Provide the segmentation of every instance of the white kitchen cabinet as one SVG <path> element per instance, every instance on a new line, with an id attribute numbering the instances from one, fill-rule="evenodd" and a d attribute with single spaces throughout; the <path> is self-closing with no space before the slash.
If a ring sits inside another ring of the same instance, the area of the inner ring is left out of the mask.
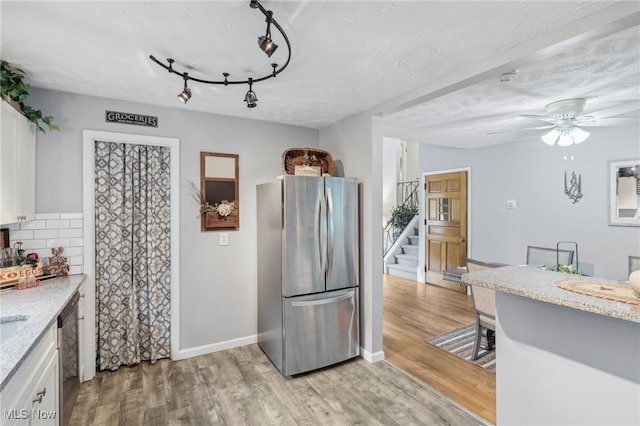
<path id="1" fill-rule="evenodd" d="M 0 224 L 12 223 L 34 219 L 35 215 L 36 147 L 36 129 L 30 121 L 6 102 L 2 101 L 0 152 Z"/>
<path id="2" fill-rule="evenodd" d="M 59 393 L 59 365 L 57 345 L 57 328 L 55 322 L 45 333 L 31 353 L 2 391 L 0 395 L 2 418 L 2 425 L 60 425 L 60 420 L 58 415 Z"/>

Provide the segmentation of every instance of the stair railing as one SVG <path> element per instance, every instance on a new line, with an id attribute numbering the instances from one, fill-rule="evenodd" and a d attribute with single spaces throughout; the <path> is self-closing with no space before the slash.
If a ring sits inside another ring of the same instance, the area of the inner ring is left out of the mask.
<path id="1" fill-rule="evenodd" d="M 383 255 L 386 255 L 397 239 L 418 212 L 419 203 L 418 196 L 418 191 L 419 181 L 409 181 L 407 182 L 399 182 L 397 185 L 397 193 L 401 200 L 398 206 L 394 207 L 392 211 L 391 217 L 383 229 Z"/>

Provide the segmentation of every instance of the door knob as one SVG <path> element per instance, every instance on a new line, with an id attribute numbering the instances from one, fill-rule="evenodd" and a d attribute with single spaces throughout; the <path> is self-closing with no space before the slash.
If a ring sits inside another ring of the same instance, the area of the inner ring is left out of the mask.
<path id="1" fill-rule="evenodd" d="M 465 238 L 459 238 L 459 242 L 462 243 L 466 241 Z"/>

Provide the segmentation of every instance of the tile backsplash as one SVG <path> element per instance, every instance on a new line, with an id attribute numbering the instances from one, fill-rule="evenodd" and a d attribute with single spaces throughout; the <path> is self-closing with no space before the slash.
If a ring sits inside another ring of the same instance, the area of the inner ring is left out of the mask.
<path id="1" fill-rule="evenodd" d="M 83 244 L 83 213 L 41 213 L 36 215 L 34 220 L 17 223 L 8 225 L 11 245 L 18 241 L 23 241 L 22 248 L 29 252 L 36 252 L 41 259 L 52 256 L 51 249 L 60 247 L 64 249 L 62 255 L 67 257 L 70 274 L 83 274 L 84 249 Z"/>

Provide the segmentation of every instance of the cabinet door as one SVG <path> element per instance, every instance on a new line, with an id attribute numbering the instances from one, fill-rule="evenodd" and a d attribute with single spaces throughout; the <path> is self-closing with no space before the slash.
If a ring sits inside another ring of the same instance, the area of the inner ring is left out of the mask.
<path id="1" fill-rule="evenodd" d="M 59 411 L 59 361 L 56 351 L 50 360 L 35 388 L 31 397 L 31 425 L 49 425 L 54 426 L 60 424 Z"/>
<path id="2" fill-rule="evenodd" d="M 36 174 L 36 131 L 30 122 L 25 118 L 19 120 L 17 145 L 16 148 L 16 163 L 19 167 L 16 171 L 17 180 L 16 209 L 19 220 L 31 220 L 35 219 L 35 196 Z"/>
<path id="3" fill-rule="evenodd" d="M 18 136 L 19 126 L 19 113 L 9 105 L 2 101 L 1 131 L 0 148 L 0 224 L 4 224 L 17 222 L 16 197 L 17 190 L 16 161 L 16 144 L 15 142 Z"/>
<path id="4" fill-rule="evenodd" d="M 58 405 L 59 401 L 59 366 L 57 344 L 57 331 L 56 324 L 53 324 L 43 335 L 30 354 L 0 393 L 0 411 L 2 415 L 0 419 L 1 426 L 16 425 L 59 425 Z"/>
<path id="5" fill-rule="evenodd" d="M 8 104 L 2 101 L 2 111 L 0 149 L 0 224 L 14 223 L 24 220 L 33 220 L 35 216 L 36 142 L 36 130 L 30 121 Z"/>

